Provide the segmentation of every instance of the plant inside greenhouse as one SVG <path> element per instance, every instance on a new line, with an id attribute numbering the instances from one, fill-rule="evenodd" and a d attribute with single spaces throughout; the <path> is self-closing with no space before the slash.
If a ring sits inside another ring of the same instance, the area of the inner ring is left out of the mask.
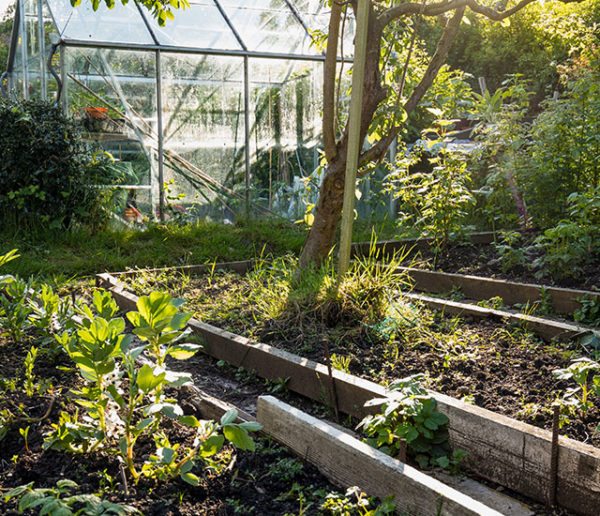
<path id="1" fill-rule="evenodd" d="M 600 497 L 600 0 L 422 0 L 325 0 L 10 0 L 0 18 L 0 508 L 1 514 L 257 514 L 264 515 L 505 514 L 596 515 Z"/>

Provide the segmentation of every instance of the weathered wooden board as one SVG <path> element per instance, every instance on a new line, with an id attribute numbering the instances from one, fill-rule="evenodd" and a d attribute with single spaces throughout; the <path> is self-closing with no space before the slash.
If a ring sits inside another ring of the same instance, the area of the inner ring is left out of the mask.
<path id="1" fill-rule="evenodd" d="M 445 313 L 464 316 L 468 316 L 479 319 L 490 318 L 494 318 L 525 326 L 531 331 L 549 340 L 556 338 L 567 340 L 588 333 L 593 330 L 586 327 L 559 321 L 517 313 L 483 307 L 467 303 L 464 303 L 412 293 L 405 293 L 404 296 L 410 299 L 421 302 L 430 307 L 441 311 Z"/>
<path id="2" fill-rule="evenodd" d="M 212 264 L 212 263 L 196 265 L 190 265 L 160 268 L 136 269 L 120 272 L 111 273 L 111 275 L 115 277 L 126 276 L 134 276 L 138 274 L 142 271 L 146 273 L 156 273 L 168 271 L 177 272 L 184 274 L 201 274 L 215 270 L 229 270 L 243 274 L 250 270 L 254 264 L 254 260 L 248 260 L 244 261 L 226 262 Z"/>
<path id="3" fill-rule="evenodd" d="M 532 516 L 532 512 L 527 506 L 516 500 L 479 483 L 467 477 L 461 476 L 454 476 L 437 471 L 434 478 L 462 493 L 507 516 Z M 255 421 L 256 418 L 230 403 L 217 398 L 194 386 L 182 387 L 192 394 L 191 402 L 199 411 L 202 417 L 208 419 L 218 420 L 227 412 L 234 409 L 238 412 L 238 422 Z M 346 428 L 329 423 L 330 426 L 353 437 L 357 437 L 354 433 Z M 346 488 L 356 484 L 340 484 L 336 478 L 329 476 L 328 478 L 337 485 Z M 276 436 L 272 435 L 264 429 L 259 433 L 276 438 Z M 322 457 L 318 456 L 319 462 L 313 462 L 316 466 L 321 467 Z M 306 459 L 304 455 L 293 449 L 298 454 Z"/>
<path id="4" fill-rule="evenodd" d="M 473 472 L 541 502 L 546 502 L 550 480 L 551 433 L 547 431 L 437 393 L 432 393 L 438 404 L 438 409 L 449 417 L 450 442 L 453 446 L 468 452 L 465 462 Z M 205 351 L 211 356 L 254 371 L 262 377 L 272 379 L 290 377 L 287 385 L 290 390 L 325 403 L 329 401 L 329 377 L 325 366 L 264 344 L 255 343 L 245 338 L 192 319 L 189 328 L 205 340 Z M 597 515 L 600 504 L 600 449 L 561 437 L 559 443 L 559 459 L 557 500 L 561 506 L 582 514 Z M 334 369 L 334 378 L 339 410 L 357 417 L 367 415 L 363 404 L 371 398 L 385 396 L 385 387 Z M 132 309 L 138 297 L 126 291 L 115 278 L 106 274 L 97 276 L 99 283 L 112 291 L 116 300 L 123 309 Z"/>
<path id="5" fill-rule="evenodd" d="M 600 299 L 600 292 L 552 287 L 542 287 L 538 285 L 513 282 L 505 280 L 468 275 L 449 273 L 404 267 L 398 267 L 398 272 L 408 273 L 413 282 L 415 290 L 433 293 L 443 293 L 451 291 L 453 287 L 459 287 L 464 295 L 468 298 L 476 300 L 483 300 L 498 296 L 502 298 L 506 305 L 532 303 L 541 299 L 543 288 L 555 312 L 569 315 L 582 306 L 577 299 L 587 296 L 592 299 Z"/>
<path id="6" fill-rule="evenodd" d="M 257 419 L 265 432 L 304 458 L 313 463 L 337 485 L 357 486 L 362 490 L 381 499 L 393 494 L 397 511 L 417 515 L 429 516 L 433 514 L 448 515 L 500 515 L 500 513 L 397 460 L 392 458 L 334 427 L 270 396 L 260 396 L 257 407 Z"/>
<path id="7" fill-rule="evenodd" d="M 209 419 L 218 420 L 227 412 L 234 409 L 238 412 L 238 422 L 254 421 L 255 418 L 232 404 L 214 397 L 195 386 L 183 387 L 193 395 L 191 402 L 201 414 L 203 418 Z"/>
<path id="8" fill-rule="evenodd" d="M 375 243 L 375 248 L 380 251 L 381 255 L 386 256 L 405 249 L 421 250 L 425 250 L 431 247 L 434 242 L 434 238 L 420 238 L 416 239 L 406 239 L 379 241 Z M 471 234 L 468 238 L 471 243 L 476 244 L 489 244 L 495 241 L 495 232 L 479 232 Z M 352 254 L 355 256 L 368 255 L 371 248 L 371 242 L 358 242 L 352 244 Z"/>

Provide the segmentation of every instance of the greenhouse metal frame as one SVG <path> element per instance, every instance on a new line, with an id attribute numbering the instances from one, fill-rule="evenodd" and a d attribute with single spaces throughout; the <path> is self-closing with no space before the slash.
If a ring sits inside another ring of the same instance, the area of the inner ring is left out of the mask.
<path id="1" fill-rule="evenodd" d="M 119 186 L 133 199 L 135 192 L 145 191 L 152 214 L 164 221 L 169 194 L 174 199 L 200 191 L 206 206 L 216 207 L 221 218 L 255 209 L 263 213 L 272 213 L 277 204 L 296 217 L 284 193 L 301 181 L 306 181 L 319 162 L 322 51 L 312 42 L 315 31 L 327 32 L 328 14 L 317 0 L 192 0 L 188 9 L 175 12 L 175 19 L 161 28 L 153 17 L 135 2 L 109 10 L 103 3 L 95 13 L 89 4 L 72 8 L 68 0 L 17 0 L 4 94 L 60 102 L 67 114 L 85 121 L 91 137 L 129 167 L 127 176 L 134 179 Z M 339 60 L 342 64 L 351 62 L 353 19 L 349 16 Z M 170 176 L 174 193 L 164 187 Z M 140 179 L 140 170 L 147 166 L 146 178 Z M 293 205 L 297 213 L 305 207 Z M 207 208 L 204 215 L 216 212 Z"/>

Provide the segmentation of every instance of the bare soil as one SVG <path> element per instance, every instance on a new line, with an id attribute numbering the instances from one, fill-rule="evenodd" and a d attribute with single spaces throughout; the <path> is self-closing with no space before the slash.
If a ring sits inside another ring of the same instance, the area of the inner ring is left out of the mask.
<path id="1" fill-rule="evenodd" d="M 276 318 L 261 318 L 255 305 L 243 297 L 245 291 L 244 278 L 230 272 L 210 278 L 202 276 L 191 278 L 184 291 L 172 291 L 187 300 L 186 309 L 205 322 L 320 362 L 325 362 L 324 341 L 342 364 L 346 361 L 348 372 L 381 383 L 419 373 L 425 373 L 430 388 L 542 428 L 551 429 L 553 404 L 574 382 L 555 379 L 552 372 L 567 366 L 582 353 L 575 345 L 567 342 L 550 344 L 523 329 L 492 320 L 476 321 L 469 318 L 449 318 L 437 313 L 425 312 L 433 319 L 425 331 L 415 332 L 409 325 L 390 328 L 383 322 L 379 325 L 366 325 L 334 309 L 318 315 L 292 307 Z M 600 445 L 600 434 L 595 434 L 600 421 L 600 399 L 594 399 L 595 407 L 584 414 L 564 415 L 561 434 L 596 446 Z M 216 305 L 229 288 L 237 293 L 235 306 L 228 305 L 226 312 L 215 314 L 205 309 L 208 304 Z M 162 282 L 159 288 L 169 288 L 168 283 Z"/>

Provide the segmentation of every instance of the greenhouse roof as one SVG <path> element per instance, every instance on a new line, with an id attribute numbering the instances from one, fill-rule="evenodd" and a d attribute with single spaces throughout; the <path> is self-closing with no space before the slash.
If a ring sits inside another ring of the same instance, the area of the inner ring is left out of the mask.
<path id="1" fill-rule="evenodd" d="M 102 1 L 96 13 L 88 2 L 73 8 L 69 0 L 47 0 L 47 7 L 63 42 L 70 45 L 139 49 L 160 49 L 180 52 L 267 56 L 306 59 L 323 59 L 322 52 L 313 45 L 311 31 L 327 31 L 328 15 L 321 0 L 191 0 L 188 8 L 175 12 L 175 19 L 167 22 L 166 26 L 160 27 L 151 14 L 134 2 L 108 9 Z"/>

